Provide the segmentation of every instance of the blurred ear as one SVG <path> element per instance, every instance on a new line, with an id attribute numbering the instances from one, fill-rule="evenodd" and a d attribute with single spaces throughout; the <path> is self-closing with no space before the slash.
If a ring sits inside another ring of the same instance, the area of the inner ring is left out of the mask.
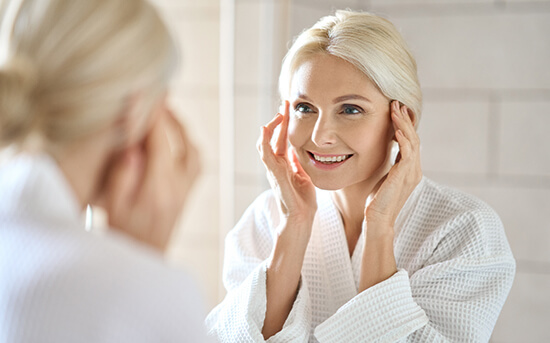
<path id="1" fill-rule="evenodd" d="M 130 147 L 140 143 L 146 136 L 160 116 L 160 115 L 166 108 L 167 92 L 163 91 L 160 96 L 155 98 L 143 96 L 144 92 L 138 92 L 128 96 L 114 124 L 115 138 L 119 143 L 118 147 L 125 148 Z"/>

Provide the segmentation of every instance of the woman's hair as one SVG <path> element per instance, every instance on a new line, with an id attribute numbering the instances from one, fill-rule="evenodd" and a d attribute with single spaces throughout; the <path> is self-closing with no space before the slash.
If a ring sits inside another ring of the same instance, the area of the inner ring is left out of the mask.
<path id="1" fill-rule="evenodd" d="M 338 10 L 333 16 L 323 17 L 312 27 L 301 33 L 296 39 L 284 59 L 279 80 L 279 88 L 280 96 L 284 99 L 288 98 L 293 75 L 302 63 L 315 54 L 326 53 L 340 58 L 349 62 L 373 81 L 387 98 L 399 101 L 411 109 L 416 117 L 415 124 L 418 125 L 421 113 L 422 97 L 415 60 L 402 37 L 392 23 L 385 19 L 370 13 Z"/>
<path id="2" fill-rule="evenodd" d="M 22 146 L 33 137 L 39 137 L 46 149 L 54 150 L 65 147 L 106 127 L 120 119 L 121 114 L 134 96 L 139 93 L 139 114 L 141 122 L 166 88 L 169 78 L 177 64 L 177 52 L 170 34 L 155 9 L 144 0 L 11 0 L 3 2 L 1 12 L 0 51 L 3 55 L 0 60 L 0 146 L 11 145 Z"/>

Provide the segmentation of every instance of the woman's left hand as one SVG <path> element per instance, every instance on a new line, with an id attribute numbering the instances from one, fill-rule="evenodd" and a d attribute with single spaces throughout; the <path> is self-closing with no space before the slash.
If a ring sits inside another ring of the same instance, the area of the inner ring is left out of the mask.
<path id="1" fill-rule="evenodd" d="M 393 227 L 398 215 L 408 198 L 422 178 L 422 173 L 420 159 L 420 141 L 413 124 L 412 119 L 413 113 L 404 105 L 400 105 L 399 101 L 393 101 L 390 108 L 392 121 L 394 126 L 396 139 L 399 145 L 400 151 L 394 164 L 387 175 L 380 181 L 378 189 L 374 195 L 367 201 L 367 205 L 365 209 L 365 218 L 368 228 L 375 230 L 376 227 Z M 368 230 L 369 235 L 376 233 Z"/>
<path id="2" fill-rule="evenodd" d="M 200 169 L 198 151 L 185 131 L 184 127 L 165 105 L 159 108 L 151 130 L 140 144 L 128 148 L 122 159 L 114 161 L 106 181 L 106 189 L 101 203 L 108 213 L 110 227 L 131 237 L 148 246 L 163 252 L 167 247 L 176 221 Z"/>

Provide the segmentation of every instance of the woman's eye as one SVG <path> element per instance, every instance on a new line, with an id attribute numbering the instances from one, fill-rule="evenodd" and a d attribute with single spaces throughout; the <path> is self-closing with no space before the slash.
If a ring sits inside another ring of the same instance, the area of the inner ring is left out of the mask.
<path id="1" fill-rule="evenodd" d="M 356 106 L 346 105 L 344 105 L 342 111 L 343 114 L 350 115 L 363 113 L 363 110 L 360 108 Z"/>
<path id="2" fill-rule="evenodd" d="M 296 113 L 297 112 L 304 113 L 309 113 L 313 112 L 312 108 L 310 106 L 300 103 L 302 104 L 298 104 L 295 108 Z"/>

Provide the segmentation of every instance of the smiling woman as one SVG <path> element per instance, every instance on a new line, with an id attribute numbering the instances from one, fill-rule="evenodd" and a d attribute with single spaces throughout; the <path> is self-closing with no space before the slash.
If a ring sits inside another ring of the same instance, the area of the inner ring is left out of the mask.
<path id="1" fill-rule="evenodd" d="M 376 183 L 385 174 L 391 165 L 390 154 L 394 132 L 389 111 L 389 101 L 370 79 L 349 62 L 328 54 L 317 54 L 301 64 L 293 76 L 289 98 L 293 109 L 289 129 L 289 142 L 294 147 L 301 165 L 317 187 L 330 190 L 336 190 L 358 182 L 370 182 L 364 177 L 370 174 L 369 181 Z M 338 168 L 346 164 L 345 168 Z"/>
<path id="2" fill-rule="evenodd" d="M 226 238 L 224 281 L 229 294 L 206 319 L 211 332 L 224 342 L 412 342 L 487 342 L 514 279 L 515 263 L 498 215 L 487 205 L 474 197 L 435 183 L 422 175 L 419 138 L 416 132 L 421 112 L 421 96 L 414 59 L 396 29 L 390 22 L 369 13 L 339 11 L 333 16 L 325 17 L 298 37 L 286 56 L 278 83 L 285 110 L 262 128 L 258 146 L 272 189 L 257 198 Z M 280 132 L 273 145 L 271 139 L 279 126 Z M 391 153 L 394 147 L 398 148 L 397 156 Z"/>

